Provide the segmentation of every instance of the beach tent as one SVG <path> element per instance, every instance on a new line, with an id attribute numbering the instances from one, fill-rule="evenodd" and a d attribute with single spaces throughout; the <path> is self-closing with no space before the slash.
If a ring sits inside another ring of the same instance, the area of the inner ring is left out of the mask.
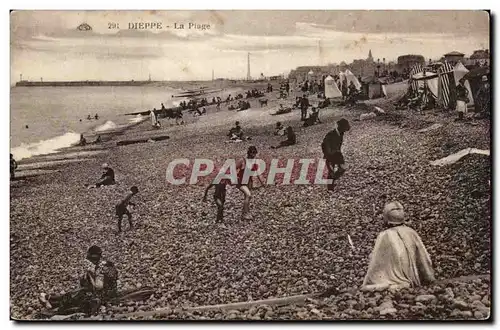
<path id="1" fill-rule="evenodd" d="M 456 101 L 455 100 L 455 83 L 454 78 L 453 67 L 449 62 L 444 62 L 441 67 L 438 71 L 439 78 L 438 87 L 438 103 L 445 109 L 454 109 Z"/>
<path id="2" fill-rule="evenodd" d="M 430 90 L 435 98 L 439 97 L 438 96 L 438 85 L 439 77 L 437 73 L 433 72 L 427 72 L 423 71 L 417 74 L 416 74 L 412 77 L 414 81 L 417 81 L 419 88 L 423 88 L 425 86 Z"/>
<path id="3" fill-rule="evenodd" d="M 329 76 L 327 76 L 324 81 L 325 89 L 325 97 L 328 98 L 342 97 L 342 95 L 333 77 Z"/>
<path id="4" fill-rule="evenodd" d="M 476 82 L 471 80 L 471 76 L 469 70 L 460 62 L 454 66 L 447 62 L 445 62 L 438 71 L 439 75 L 439 83 L 438 87 L 439 93 L 438 98 L 438 102 L 444 109 L 454 109 L 456 104 L 456 88 L 461 78 L 466 78 L 465 86 L 469 92 L 469 101 L 468 105 L 474 105 L 475 88 L 473 86 Z"/>
<path id="5" fill-rule="evenodd" d="M 380 98 L 381 97 L 385 96 L 384 89 L 383 91 L 383 87 L 387 82 L 386 78 L 381 77 L 383 78 L 372 76 L 366 76 L 361 78 L 361 82 L 363 83 L 362 89 L 364 94 L 370 99 Z"/>
<path id="6" fill-rule="evenodd" d="M 354 74 L 348 69 L 344 72 L 345 77 L 347 81 L 347 86 L 349 86 L 352 81 L 357 90 L 360 90 L 361 86 L 361 84 Z"/>
<path id="7" fill-rule="evenodd" d="M 455 65 L 454 70 L 454 76 L 455 84 L 458 85 L 460 80 L 461 79 L 466 76 L 466 74 L 470 71 L 460 62 L 459 62 Z M 474 105 L 473 95 L 472 93 L 471 86 L 469 82 L 469 80 L 465 80 L 464 86 L 465 86 L 468 91 L 469 95 L 469 101 L 468 105 Z"/>
<path id="8" fill-rule="evenodd" d="M 382 85 L 382 89 L 384 93 L 385 96 L 390 99 L 397 99 L 405 95 L 408 89 L 408 81 L 401 81 L 403 82 L 391 83 L 393 84 Z"/>

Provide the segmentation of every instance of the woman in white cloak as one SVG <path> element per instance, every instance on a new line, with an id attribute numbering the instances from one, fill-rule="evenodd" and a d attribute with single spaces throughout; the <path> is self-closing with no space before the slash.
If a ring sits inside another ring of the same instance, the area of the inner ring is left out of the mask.
<path id="1" fill-rule="evenodd" d="M 383 213 L 384 222 L 389 228 L 380 233 L 377 238 L 371 257 L 368 270 L 362 286 L 362 290 L 372 290 L 397 289 L 405 287 L 413 287 L 423 285 L 435 281 L 431 259 L 420 237 L 416 231 L 406 225 L 404 209 L 400 202 L 395 201 L 385 205 Z"/>

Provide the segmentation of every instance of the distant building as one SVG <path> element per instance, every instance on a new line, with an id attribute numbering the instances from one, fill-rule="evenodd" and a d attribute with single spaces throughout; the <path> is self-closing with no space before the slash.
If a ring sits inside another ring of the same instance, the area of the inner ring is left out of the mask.
<path id="1" fill-rule="evenodd" d="M 475 50 L 471 56 L 467 59 L 466 60 L 465 59 L 466 65 L 483 66 L 489 66 L 490 64 L 490 54 L 488 49 L 484 49 L 486 50 Z"/>
<path id="2" fill-rule="evenodd" d="M 301 66 L 291 71 L 288 77 L 291 81 L 295 81 L 299 83 L 307 80 L 316 81 L 324 77 L 323 76 L 336 74 L 337 69 L 332 65 L 325 66 Z"/>
<path id="3" fill-rule="evenodd" d="M 418 55 L 408 54 L 410 55 L 405 55 L 399 56 L 397 60 L 397 64 L 395 68 L 395 72 L 396 71 L 400 74 L 408 72 L 415 64 L 425 65 L 425 59 L 422 55 Z"/>
<path id="4" fill-rule="evenodd" d="M 364 59 L 357 59 L 355 60 L 348 66 L 350 70 L 354 75 L 359 76 L 374 76 L 376 71 L 377 71 L 377 63 L 374 61 L 371 50 L 369 50 L 368 58 Z"/>
<path id="5" fill-rule="evenodd" d="M 459 62 L 463 62 L 465 54 L 461 53 L 457 51 L 454 51 L 446 54 L 444 54 L 444 60 L 452 64 L 455 64 Z"/>

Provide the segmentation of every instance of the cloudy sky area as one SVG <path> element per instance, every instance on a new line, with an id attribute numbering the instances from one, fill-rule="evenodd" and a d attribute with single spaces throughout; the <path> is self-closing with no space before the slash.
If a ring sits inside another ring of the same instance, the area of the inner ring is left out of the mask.
<path id="1" fill-rule="evenodd" d="M 153 80 L 186 80 L 211 79 L 213 68 L 216 77 L 246 77 L 247 63 L 247 51 L 251 53 L 252 76 L 286 73 L 299 65 L 323 65 L 367 57 L 370 48 L 375 59 L 396 60 L 397 56 L 407 54 L 419 54 L 435 59 L 450 51 L 456 50 L 469 55 L 476 49 L 489 48 L 489 18 L 486 12 L 476 11 L 156 11 L 20 11 L 11 13 L 11 82 L 17 82 L 21 73 L 27 80 L 81 80 L 147 80 L 150 73 Z M 128 22 L 160 22 L 171 27 L 161 30 L 138 31 L 128 29 Z M 210 30 L 186 29 L 190 22 L 200 24 L 210 24 Z M 93 28 L 92 32 L 77 31 L 76 27 L 85 21 Z M 108 22 L 119 23 L 120 31 L 108 29 Z M 174 23 L 184 23 L 186 30 L 173 30 Z"/>

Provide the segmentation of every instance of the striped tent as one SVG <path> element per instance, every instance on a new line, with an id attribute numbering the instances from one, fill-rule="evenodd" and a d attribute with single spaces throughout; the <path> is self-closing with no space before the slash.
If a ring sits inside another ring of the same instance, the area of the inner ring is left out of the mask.
<path id="1" fill-rule="evenodd" d="M 424 67 L 418 63 L 411 68 L 410 73 L 408 84 L 412 92 L 417 92 L 418 90 L 419 85 L 418 81 L 414 80 L 413 77 L 415 75 L 423 71 L 424 71 Z"/>
<path id="2" fill-rule="evenodd" d="M 454 73 L 453 75 L 454 70 L 453 65 L 445 61 L 438 71 L 439 76 L 438 89 L 438 102 L 444 109 L 448 109 L 452 107 L 455 103 L 455 88 Z"/>

